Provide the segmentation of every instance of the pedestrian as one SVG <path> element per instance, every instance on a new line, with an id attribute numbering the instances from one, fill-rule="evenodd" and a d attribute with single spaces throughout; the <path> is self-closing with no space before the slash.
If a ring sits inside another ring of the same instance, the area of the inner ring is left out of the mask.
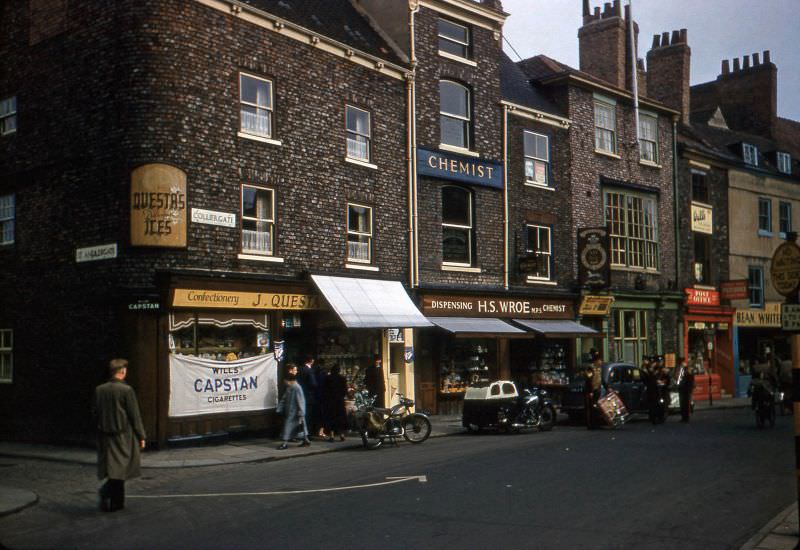
<path id="1" fill-rule="evenodd" d="M 694 369 L 690 366 L 684 358 L 680 358 L 678 362 L 678 373 L 676 378 L 678 387 L 679 398 L 681 417 L 681 422 L 689 423 L 692 406 L 692 396 L 695 384 L 695 378 Z"/>
<path id="2" fill-rule="evenodd" d="M 325 416 L 325 429 L 328 435 L 328 441 L 334 441 L 334 437 L 338 434 L 340 441 L 345 441 L 345 432 L 347 428 L 347 419 L 345 407 L 345 400 L 348 391 L 346 379 L 340 373 L 340 368 L 338 364 L 334 364 L 324 382 L 322 403 Z"/>
<path id="3" fill-rule="evenodd" d="M 297 381 L 302 389 L 305 400 L 305 427 L 309 434 L 313 434 L 313 410 L 316 405 L 317 382 L 314 367 L 315 359 L 309 355 L 302 366 L 298 369 L 297 376 Z"/>
<path id="4" fill-rule="evenodd" d="M 107 479 L 100 489 L 100 507 L 102 511 L 113 512 L 124 508 L 125 480 L 140 476 L 140 450 L 145 448 L 146 435 L 141 418 L 135 391 L 125 382 L 128 364 L 126 359 L 116 358 L 109 362 L 110 380 L 95 389 L 93 405 L 98 433 L 97 449 L 98 455 L 98 480 Z"/>
<path id="5" fill-rule="evenodd" d="M 374 404 L 377 407 L 384 407 L 385 397 L 385 386 L 384 375 L 382 367 L 382 359 L 380 355 L 375 355 L 373 365 L 366 370 L 365 377 L 365 385 L 370 395 L 376 397 Z"/>
<path id="6" fill-rule="evenodd" d="M 278 447 L 278 451 L 288 448 L 288 442 L 298 434 L 302 436 L 303 440 L 299 447 L 310 446 L 305 418 L 306 412 L 306 402 L 302 389 L 297 381 L 298 367 L 290 362 L 286 367 L 286 373 L 284 379 L 286 389 L 277 407 L 276 412 L 284 415 L 284 423 L 282 433 L 282 444 Z"/>
<path id="7" fill-rule="evenodd" d="M 593 429 L 598 426 L 596 415 L 597 417 L 598 413 L 596 405 L 600 395 L 602 372 L 602 359 L 597 351 L 592 348 L 591 353 L 592 362 L 586 365 L 584 372 L 584 396 L 585 418 L 587 429 Z"/>

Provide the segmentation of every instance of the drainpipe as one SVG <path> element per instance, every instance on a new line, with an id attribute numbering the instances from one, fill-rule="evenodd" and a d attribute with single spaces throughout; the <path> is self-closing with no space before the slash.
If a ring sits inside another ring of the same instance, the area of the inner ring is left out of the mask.
<path id="1" fill-rule="evenodd" d="M 416 139 L 416 95 L 415 82 L 417 63 L 415 48 L 415 31 L 414 16 L 419 10 L 419 2 L 412 2 L 409 16 L 410 32 L 410 61 L 413 73 L 410 83 L 410 139 L 411 162 L 412 190 L 412 231 L 413 235 L 412 244 L 412 277 L 411 284 L 412 288 L 419 285 L 419 253 L 418 230 L 418 189 Z"/>
<path id="2" fill-rule="evenodd" d="M 508 116 L 509 106 L 503 105 L 503 126 L 502 130 L 503 136 L 503 187 L 504 209 L 504 289 L 509 290 L 509 211 L 508 188 L 508 171 L 507 167 L 508 149 Z"/>
<path id="3" fill-rule="evenodd" d="M 673 117 L 672 151 L 673 155 L 673 190 L 674 212 L 675 257 L 675 272 L 676 276 L 675 281 L 676 291 L 679 287 L 681 270 L 680 253 L 679 206 L 678 165 L 677 138 L 677 117 Z M 681 328 L 678 332 L 679 337 L 678 348 L 683 355 L 685 343 L 684 338 L 684 332 Z M 683 324 L 683 312 L 679 309 L 680 314 L 678 319 L 679 323 Z"/>

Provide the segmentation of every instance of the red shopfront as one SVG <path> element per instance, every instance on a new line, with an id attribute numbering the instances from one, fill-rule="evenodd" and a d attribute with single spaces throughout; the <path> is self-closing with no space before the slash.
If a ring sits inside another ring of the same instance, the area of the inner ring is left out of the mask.
<path id="1" fill-rule="evenodd" d="M 693 365 L 697 373 L 694 400 L 720 399 L 724 396 L 731 397 L 736 395 L 736 380 L 733 357 L 733 328 L 734 310 L 720 305 L 720 293 L 716 290 L 708 289 L 686 288 L 686 308 L 684 316 L 684 348 L 683 353 L 689 364 Z"/>

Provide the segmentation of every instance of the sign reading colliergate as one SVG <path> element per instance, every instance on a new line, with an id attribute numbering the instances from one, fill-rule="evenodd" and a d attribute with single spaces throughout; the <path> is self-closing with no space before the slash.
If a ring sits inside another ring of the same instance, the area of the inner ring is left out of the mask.
<path id="1" fill-rule="evenodd" d="M 323 308 L 319 295 L 279 293 L 235 292 L 213 290 L 195 289 L 178 289 L 174 290 L 172 306 L 176 307 L 273 310 L 314 310 Z"/>
<path id="2" fill-rule="evenodd" d="M 422 314 L 433 316 L 490 317 L 545 319 L 574 319 L 574 307 L 571 301 L 554 299 L 469 296 L 451 296 L 427 295 L 422 298 Z"/>
<path id="3" fill-rule="evenodd" d="M 503 185 L 502 176 L 502 167 L 499 163 L 453 154 L 417 148 L 417 173 L 421 175 L 502 189 Z"/>

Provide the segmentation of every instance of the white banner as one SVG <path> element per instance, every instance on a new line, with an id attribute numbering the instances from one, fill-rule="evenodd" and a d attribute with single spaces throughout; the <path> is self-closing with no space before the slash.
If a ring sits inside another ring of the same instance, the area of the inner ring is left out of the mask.
<path id="1" fill-rule="evenodd" d="M 273 353 L 227 362 L 210 360 L 186 355 L 170 354 L 170 384 L 169 417 L 175 417 L 272 409 L 277 406 L 277 362 Z"/>

